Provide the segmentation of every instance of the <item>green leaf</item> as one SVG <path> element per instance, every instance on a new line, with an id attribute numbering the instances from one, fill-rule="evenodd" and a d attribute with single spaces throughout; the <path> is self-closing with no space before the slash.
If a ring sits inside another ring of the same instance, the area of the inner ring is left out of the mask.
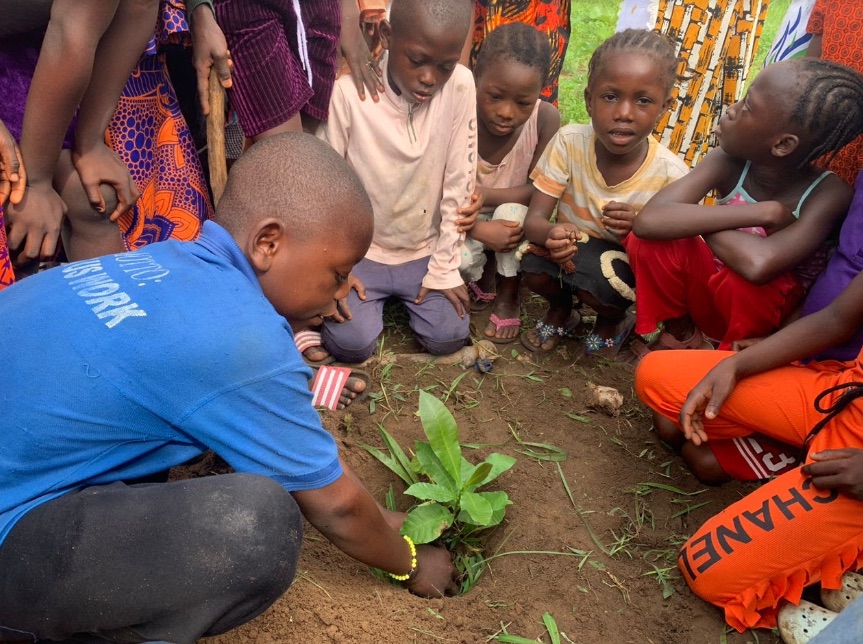
<path id="1" fill-rule="evenodd" d="M 472 491 L 482 483 L 488 475 L 492 468 L 492 464 L 487 462 L 483 462 L 473 467 L 470 473 L 465 479 L 462 485 L 462 490 L 467 491 Z"/>
<path id="2" fill-rule="evenodd" d="M 497 525 L 503 520 L 506 511 L 506 507 L 512 504 L 506 492 L 502 491 L 497 491 L 493 492 L 483 492 L 479 494 L 488 501 L 492 509 L 492 516 L 486 527 L 491 527 Z"/>
<path id="3" fill-rule="evenodd" d="M 560 634 L 555 620 L 549 612 L 545 612 L 543 616 L 543 621 L 551 640 L 551 644 L 561 644 Z"/>
<path id="4" fill-rule="evenodd" d="M 408 486 L 413 483 L 416 477 L 411 473 L 409 474 L 393 457 L 370 445 L 363 443 L 359 443 L 362 447 L 405 482 Z"/>
<path id="5" fill-rule="evenodd" d="M 386 445 L 390 452 L 407 474 L 408 478 L 402 477 L 405 482 L 409 485 L 418 481 L 417 477 L 411 468 L 410 461 L 405 453 L 396 440 L 385 430 L 383 426 L 379 424 L 379 430 Z"/>
<path id="6" fill-rule="evenodd" d="M 559 393 L 564 397 L 567 398 L 571 398 L 573 395 L 572 391 L 568 388 L 564 387 L 558 389 Z"/>
<path id="7" fill-rule="evenodd" d="M 430 500 L 446 504 L 453 502 L 456 498 L 452 491 L 441 485 L 433 483 L 426 483 L 420 482 L 412 485 L 405 491 L 405 494 L 413 496 L 423 501 Z"/>
<path id="8" fill-rule="evenodd" d="M 451 512 L 446 508 L 436 503 L 430 502 L 418 506 L 409 511 L 402 526 L 401 533 L 408 535 L 417 544 L 424 544 L 432 542 L 439 537 L 445 529 L 452 525 L 454 518 Z"/>
<path id="9" fill-rule="evenodd" d="M 537 644 L 538 640 L 534 639 L 530 639 L 515 635 L 507 634 L 499 634 L 495 636 L 494 640 L 501 643 L 506 644 Z"/>
<path id="10" fill-rule="evenodd" d="M 491 468 L 486 476 L 477 487 L 480 487 L 492 481 L 515 465 L 516 459 L 510 456 L 498 453 L 491 453 L 483 462 L 491 464 Z"/>
<path id="11" fill-rule="evenodd" d="M 430 394 L 421 391 L 419 398 L 419 413 L 425 433 L 433 450 L 446 470 L 455 481 L 461 482 L 461 454 L 458 428 L 454 418 L 442 402 Z"/>
<path id="12" fill-rule="evenodd" d="M 573 413 L 568 412 L 564 414 L 569 418 L 575 421 L 587 424 L 590 423 L 590 419 L 587 417 Z"/>
<path id="13" fill-rule="evenodd" d="M 454 496 L 458 494 L 459 490 L 459 486 L 446 470 L 440 460 L 427 442 L 417 441 L 415 447 L 416 456 L 422 472 L 427 476 L 435 483 L 439 484 L 451 490 Z"/>
<path id="14" fill-rule="evenodd" d="M 466 514 L 472 524 L 483 527 L 487 525 L 492 518 L 493 512 L 492 506 L 489 502 L 482 494 L 471 492 L 466 492 L 461 495 L 460 503 L 461 511 Z"/>

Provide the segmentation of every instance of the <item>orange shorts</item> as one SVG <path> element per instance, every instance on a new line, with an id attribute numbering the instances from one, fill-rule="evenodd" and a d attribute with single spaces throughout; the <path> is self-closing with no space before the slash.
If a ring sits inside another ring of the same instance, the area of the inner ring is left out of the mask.
<path id="1" fill-rule="evenodd" d="M 699 597 L 724 609 L 726 621 L 740 632 L 751 627 L 775 627 L 777 610 L 781 601 L 799 602 L 804 587 L 820 581 L 825 588 L 839 588 L 843 572 L 863 568 L 863 503 L 834 492 L 814 489 L 797 467 L 777 477 L 707 521 L 681 548 L 678 562 L 685 580 Z M 863 382 L 863 363 L 859 360 L 847 363 L 829 362 L 787 366 L 742 380 L 723 405 L 717 419 L 704 421 L 709 439 L 733 439 L 757 433 L 794 446 L 802 446 L 810 430 L 824 416 L 814 408 L 814 399 L 825 389 L 848 382 Z M 689 390 L 718 362 L 732 353 L 716 351 L 664 351 L 651 353 L 643 360 L 636 373 L 636 390 L 643 403 L 675 422 Z M 854 401 L 824 427 L 809 445 L 809 452 L 846 448 L 863 448 L 863 398 Z"/>

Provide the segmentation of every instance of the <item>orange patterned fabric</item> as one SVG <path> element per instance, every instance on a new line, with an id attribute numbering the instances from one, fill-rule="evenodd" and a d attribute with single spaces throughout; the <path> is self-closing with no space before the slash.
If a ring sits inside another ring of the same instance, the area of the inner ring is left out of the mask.
<path id="1" fill-rule="evenodd" d="M 799 603 L 804 587 L 820 582 L 824 588 L 839 589 L 843 572 L 863 568 L 863 503 L 835 491 L 817 490 L 797 467 L 773 479 L 706 521 L 684 544 L 677 560 L 685 580 L 699 597 L 725 610 L 725 620 L 740 632 L 747 628 L 776 626 L 777 608 L 785 601 Z M 863 381 L 863 353 L 853 362 L 824 361 L 801 365 L 797 363 L 741 379 L 714 420 L 705 420 L 705 429 L 710 440 L 729 439 L 758 434 L 801 448 L 810 430 L 826 416 L 815 409 L 814 400 L 822 392 L 834 386 Z M 707 372 L 730 353 L 718 351 L 656 351 L 645 357 L 636 373 L 635 389 L 645 405 L 676 422 L 686 396 Z M 809 453 L 842 448 L 863 449 L 863 397 L 851 402 L 816 435 L 809 445 Z M 834 405 L 842 392 L 836 392 L 822 402 L 824 408 Z"/>
<path id="2" fill-rule="evenodd" d="M 822 36 L 821 58 L 846 65 L 859 73 L 863 73 L 863 46 L 860 41 L 863 36 L 863 4 L 857 0 L 817 0 L 811 14 L 807 28 L 808 33 Z M 863 165 L 863 135 L 854 140 L 835 155 L 827 167 L 852 186 Z"/>
<path id="3" fill-rule="evenodd" d="M 14 272 L 9 253 L 7 242 L 5 222 L 2 205 L 0 205 L 0 290 L 12 284 L 15 280 Z"/>
<path id="4" fill-rule="evenodd" d="M 570 34 L 570 0 L 475 0 L 475 6 L 471 68 L 475 63 L 481 44 L 485 36 L 500 25 L 516 22 L 520 22 L 530 25 L 547 34 L 552 52 L 551 66 L 548 80 L 540 98 L 558 106 L 558 79 L 563 63 Z"/>
<path id="5" fill-rule="evenodd" d="M 655 29 L 673 40 L 681 57 L 678 74 L 683 80 L 678 84 L 678 92 L 672 110 L 663 116 L 655 130 L 664 145 L 681 156 L 692 168 L 712 144 L 712 132 L 723 110 L 742 97 L 748 72 L 756 51 L 769 0 L 659 0 L 659 4 Z"/>
<path id="6" fill-rule="evenodd" d="M 132 177 L 141 193 L 141 197 L 132 209 L 120 218 L 119 224 L 127 250 L 133 250 L 148 244 L 168 239 L 195 240 L 203 223 L 213 211 L 205 179 L 191 134 L 180 110 L 179 103 L 169 78 L 163 54 L 159 53 L 159 45 L 181 42 L 188 34 L 184 2 L 176 0 L 170 1 L 163 0 L 160 4 L 160 17 L 153 40 L 126 85 L 106 134 L 106 143 L 117 152 L 129 168 Z"/>

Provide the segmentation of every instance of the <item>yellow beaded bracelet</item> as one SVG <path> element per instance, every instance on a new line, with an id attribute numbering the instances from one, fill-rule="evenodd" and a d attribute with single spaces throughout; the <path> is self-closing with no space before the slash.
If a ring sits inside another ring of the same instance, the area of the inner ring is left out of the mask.
<path id="1" fill-rule="evenodd" d="M 387 573 L 395 580 L 400 581 L 406 581 L 411 579 L 417 571 L 417 556 L 416 547 L 412 539 L 406 535 L 402 536 L 409 546 L 411 558 L 411 568 L 408 573 L 399 575 L 391 573 Z"/>

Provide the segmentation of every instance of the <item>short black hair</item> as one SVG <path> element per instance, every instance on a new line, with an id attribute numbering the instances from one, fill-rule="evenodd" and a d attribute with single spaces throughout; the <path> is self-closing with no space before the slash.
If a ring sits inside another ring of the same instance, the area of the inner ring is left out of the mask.
<path id="1" fill-rule="evenodd" d="M 370 243 L 373 227 L 372 207 L 368 196 L 354 170 L 326 143 L 306 133 L 284 133 L 263 139 L 247 150 L 233 165 L 223 194 L 216 208 L 216 220 L 238 240 L 257 222 L 268 217 L 278 218 L 301 241 L 325 236 Z"/>
<path id="2" fill-rule="evenodd" d="M 415 30 L 418 23 L 436 25 L 438 29 L 448 30 L 453 29 L 464 29 L 464 38 L 466 39 L 468 31 L 472 24 L 474 9 L 474 4 L 472 0 L 393 0 L 390 10 L 389 21 L 393 31 L 403 37 Z"/>
<path id="3" fill-rule="evenodd" d="M 662 72 L 661 78 L 667 94 L 670 94 L 678 79 L 677 71 L 678 63 L 678 56 L 674 44 L 665 36 L 653 31 L 641 29 L 627 29 L 616 33 L 602 43 L 594 52 L 589 60 L 587 87 L 591 88 L 596 78 L 602 71 L 606 56 L 613 53 L 628 52 L 643 54 L 653 58 Z"/>
<path id="4" fill-rule="evenodd" d="M 811 144 L 811 148 L 800 162 L 801 168 L 826 155 L 828 159 L 863 132 L 863 76 L 845 65 L 812 57 L 803 57 L 775 64 L 790 64 L 795 66 L 794 73 L 798 82 L 798 92 L 783 94 L 788 102 L 783 108 L 790 122 L 797 125 L 803 139 Z"/>
<path id="5" fill-rule="evenodd" d="M 548 39 L 544 33 L 529 25 L 517 22 L 501 25 L 490 32 L 483 40 L 474 68 L 475 77 L 479 79 L 489 63 L 501 61 L 510 61 L 537 70 L 544 86 L 548 78 L 551 62 L 551 48 Z"/>

